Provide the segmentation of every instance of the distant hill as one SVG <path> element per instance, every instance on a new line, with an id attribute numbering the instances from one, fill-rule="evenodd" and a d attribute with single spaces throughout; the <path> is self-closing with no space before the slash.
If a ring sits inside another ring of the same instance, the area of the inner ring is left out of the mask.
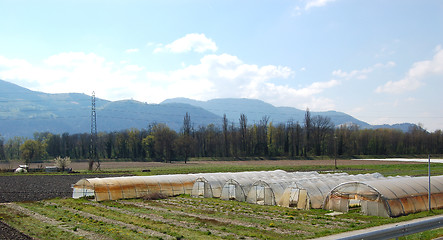
<path id="1" fill-rule="evenodd" d="M 35 132 L 68 133 L 89 133 L 91 126 L 91 96 L 75 93 L 51 94 L 29 90 L 8 82 L 0 80 L 0 135 L 7 139 L 16 136 L 32 137 Z M 191 115 L 194 125 L 207 125 L 208 123 L 221 122 L 221 117 L 201 108 L 187 104 L 176 103 L 166 104 L 148 104 L 132 100 L 112 101 L 96 98 L 97 127 L 99 131 L 110 132 L 133 128 L 141 129 L 146 128 L 151 123 L 165 123 L 174 130 L 179 131 L 183 123 L 183 119 L 187 111 Z"/>
<path id="2" fill-rule="evenodd" d="M 110 132 L 133 128 L 142 129 L 153 123 L 164 123 L 174 130 L 179 131 L 183 123 L 184 114 L 189 113 L 194 127 L 203 126 L 210 124 L 221 125 L 223 114 L 227 116 L 230 122 L 238 123 L 240 114 L 246 114 L 249 124 L 258 123 L 265 116 L 269 116 L 269 120 L 275 123 L 286 122 L 290 120 L 303 124 L 305 110 L 288 107 L 276 107 L 260 100 L 250 99 L 237 99 L 231 98 L 200 101 L 184 98 L 168 99 L 159 104 L 149 104 L 131 100 L 112 101 L 96 98 L 97 127 L 99 131 Z M 49 132 L 57 134 L 65 133 L 89 133 L 91 125 L 91 97 L 85 94 L 75 93 L 50 94 L 27 89 L 0 79 L 0 135 L 6 139 L 16 136 L 32 137 L 35 132 Z M 364 128 L 394 128 L 406 131 L 414 124 L 404 123 L 406 124 L 372 126 L 347 114 L 333 111 L 325 112 L 311 112 L 312 116 L 319 115 L 328 116 L 336 126 L 352 123 Z"/>
<path id="3" fill-rule="evenodd" d="M 260 100 L 252 99 L 236 99 L 230 98 L 220 99 L 216 99 L 205 101 L 200 101 L 184 98 L 175 98 L 163 101 L 162 104 L 171 103 L 182 103 L 200 107 L 220 116 L 226 115 L 229 120 L 237 123 L 239 120 L 240 114 L 246 114 L 249 124 L 257 123 L 265 116 L 269 116 L 270 120 L 275 123 L 284 123 L 290 120 L 303 124 L 305 113 L 307 111 L 289 107 L 276 107 Z M 348 123 L 352 123 L 357 125 L 362 128 L 369 128 L 372 126 L 367 123 L 359 120 L 347 114 L 335 111 L 315 112 L 311 112 L 311 116 L 320 115 L 330 117 L 332 122 L 337 126 Z"/>

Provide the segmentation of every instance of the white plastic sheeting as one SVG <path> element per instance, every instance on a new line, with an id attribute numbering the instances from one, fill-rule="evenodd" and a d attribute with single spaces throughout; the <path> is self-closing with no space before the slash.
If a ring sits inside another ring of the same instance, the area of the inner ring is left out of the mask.
<path id="1" fill-rule="evenodd" d="M 151 193 L 160 193 L 168 196 L 172 196 L 182 194 L 192 194 L 196 179 L 216 179 L 223 182 L 218 188 L 213 188 L 211 192 L 220 195 L 223 184 L 230 178 L 238 176 L 262 176 L 264 179 L 267 176 L 280 176 L 288 173 L 282 170 L 276 170 L 274 171 L 245 172 L 233 173 L 212 173 L 190 174 L 183 174 L 148 176 L 115 177 L 82 179 L 73 185 L 73 198 L 78 198 L 86 196 L 94 197 L 95 201 L 114 200 L 128 198 L 138 198 Z M 201 192 L 197 187 L 197 192 Z"/>
<path id="2" fill-rule="evenodd" d="M 259 181 L 274 182 L 288 182 L 293 181 L 296 179 L 308 178 L 321 175 L 317 172 L 283 172 L 283 173 L 264 175 L 241 175 L 234 178 L 230 179 L 223 185 L 222 192 L 220 198 L 224 200 L 229 200 L 246 201 L 247 196 L 249 192 L 253 186 L 255 182 Z"/>
<path id="3" fill-rule="evenodd" d="M 278 205 L 288 207 L 294 207 L 299 209 L 322 208 L 324 200 L 332 189 L 338 185 L 350 181 L 386 179 L 381 174 L 377 173 L 372 174 L 367 174 L 351 175 L 343 174 L 339 175 L 331 174 L 321 174 L 316 177 L 295 180 L 291 185 L 287 186 L 279 198 L 275 199 Z"/>
<path id="4" fill-rule="evenodd" d="M 196 178 L 200 177 L 202 174 L 177 174 L 175 175 L 141 176 L 121 177 L 96 178 L 86 179 L 82 179 L 73 185 L 73 198 L 78 198 L 86 196 L 93 196 L 96 201 L 111 200 L 130 198 L 138 198 L 146 195 L 150 193 L 160 193 L 168 196 L 172 196 L 182 194 L 190 194 Z"/>
<path id="5" fill-rule="evenodd" d="M 350 201 L 356 201 L 361 207 L 362 213 L 366 215 L 385 216 L 394 217 L 422 211 L 429 210 L 429 201 L 428 194 L 429 186 L 428 177 L 422 177 L 406 178 L 398 177 L 375 181 L 359 181 L 344 183 L 331 190 L 324 202 L 324 208 L 330 210 L 335 210 L 345 212 L 349 210 Z M 435 176 L 431 177 L 431 208 L 436 209 L 443 208 L 443 175 L 441 176 Z"/>
<path id="6" fill-rule="evenodd" d="M 246 172 L 228 173 L 209 173 L 204 176 L 197 179 L 192 190 L 191 196 L 196 197 L 217 198 L 221 198 L 224 185 L 230 180 L 231 184 L 238 180 L 243 184 L 250 183 L 251 186 L 253 182 L 260 179 L 282 179 L 288 176 L 292 176 L 293 173 L 289 173 L 285 171 L 281 170 L 276 170 L 274 171 L 258 171 Z M 314 175 L 318 175 L 318 172 L 309 172 L 305 174 Z M 229 200 L 229 197 L 225 198 Z"/>

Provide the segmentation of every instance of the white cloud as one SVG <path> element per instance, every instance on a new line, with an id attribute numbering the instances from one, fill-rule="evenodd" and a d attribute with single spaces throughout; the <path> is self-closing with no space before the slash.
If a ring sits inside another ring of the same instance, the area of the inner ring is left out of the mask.
<path id="1" fill-rule="evenodd" d="M 316 7 L 323 7 L 327 5 L 327 4 L 336 1 L 334 0 L 306 0 L 301 2 L 305 3 L 304 4 L 304 6 L 298 5 L 293 8 L 292 12 L 292 16 L 299 16 L 304 12 Z"/>
<path id="2" fill-rule="evenodd" d="M 391 61 L 387 63 L 386 64 L 378 63 L 370 67 L 358 70 L 354 70 L 347 72 L 344 71 L 340 69 L 338 70 L 334 70 L 332 73 L 333 76 L 341 78 L 346 80 L 355 79 L 365 79 L 367 78 L 369 73 L 371 73 L 377 69 L 382 68 L 388 68 L 393 67 L 397 64 Z"/>
<path id="3" fill-rule="evenodd" d="M 311 0 L 307 1 L 307 2 L 305 6 L 305 10 L 309 10 L 310 8 L 317 7 L 322 7 L 326 5 L 331 2 L 333 2 L 336 0 Z"/>
<path id="4" fill-rule="evenodd" d="M 32 64 L 24 60 L 0 57 L 0 79 L 11 81 L 32 89 L 51 93 L 70 92 L 90 93 L 95 90 L 98 97 L 113 100 L 127 99 L 132 98 L 143 102 L 158 103 L 168 98 L 179 97 L 186 97 L 201 100 L 206 100 L 216 98 L 251 98 L 260 99 L 278 106 L 290 106 L 304 109 L 308 107 L 313 110 L 328 110 L 334 107 L 333 101 L 319 96 L 324 91 L 341 83 L 337 79 L 324 82 L 315 82 L 297 89 L 289 86 L 289 84 L 276 84 L 282 81 L 294 81 L 294 72 L 291 68 L 284 66 L 269 65 L 261 66 L 245 63 L 237 57 L 229 54 L 207 55 L 201 58 L 198 64 L 181 66 L 182 68 L 167 72 L 145 72 L 143 66 L 109 62 L 104 58 L 93 53 L 71 52 L 69 53 L 61 53 L 42 60 L 40 64 Z"/>
<path id="5" fill-rule="evenodd" d="M 424 84 L 423 80 L 426 76 L 433 75 L 443 75 L 443 50 L 440 46 L 436 46 L 436 53 L 432 60 L 421 61 L 414 63 L 412 67 L 408 71 L 406 75 L 403 79 L 396 81 L 390 81 L 382 86 L 377 87 L 376 92 L 379 93 L 400 93 L 408 91 L 412 91 L 418 88 Z"/>
<path id="6" fill-rule="evenodd" d="M 111 62 L 107 62 L 104 58 L 92 53 L 87 54 L 82 52 L 68 52 L 51 56 L 43 60 L 41 64 L 32 64 L 24 60 L 17 60 L 0 57 L 0 79 L 18 83 L 23 86 L 33 90 L 42 91 L 50 93 L 77 92 L 90 94 L 94 90 L 103 94 L 100 97 L 116 100 L 115 96 L 110 94 L 112 89 L 121 89 L 129 81 L 136 77 L 124 68 L 120 68 Z"/>
<path id="7" fill-rule="evenodd" d="M 137 48 L 133 48 L 135 49 L 129 49 L 125 50 L 125 53 L 135 53 L 141 51 Z"/>
<path id="8" fill-rule="evenodd" d="M 208 51 L 212 51 L 213 52 L 217 51 L 217 47 L 214 41 L 208 38 L 203 34 L 192 33 L 178 39 L 171 43 L 164 46 L 159 46 L 153 50 L 155 53 L 167 51 L 167 52 L 180 53 L 188 52 L 193 51 L 201 53 Z"/>
<path id="9" fill-rule="evenodd" d="M 327 82 L 315 82 L 310 85 L 300 89 L 291 88 L 287 85 L 278 85 L 271 81 L 275 79 L 289 79 L 293 75 L 293 71 L 289 67 L 271 65 L 263 66 L 259 66 L 242 62 L 238 57 L 227 54 L 219 55 L 208 55 L 202 58 L 199 64 L 188 66 L 182 69 L 164 73 L 154 72 L 147 73 L 147 77 L 150 83 L 150 94 L 151 98 L 163 99 L 181 96 L 201 100 L 206 100 L 216 98 L 251 98 L 260 99 L 275 105 L 281 106 L 306 107 L 319 110 L 331 109 L 333 105 L 331 100 L 324 98 L 319 98 L 315 96 L 327 89 L 340 84 L 338 80 L 331 80 Z"/>
<path id="10" fill-rule="evenodd" d="M 142 67 L 138 65 L 128 65 L 123 68 L 128 71 L 136 72 L 144 70 L 144 67 Z"/>

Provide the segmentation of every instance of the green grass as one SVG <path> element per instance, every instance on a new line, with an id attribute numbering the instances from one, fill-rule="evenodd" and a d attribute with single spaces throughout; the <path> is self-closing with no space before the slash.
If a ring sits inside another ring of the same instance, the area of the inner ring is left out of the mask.
<path id="1" fill-rule="evenodd" d="M 75 230 L 80 229 L 115 239 L 153 239 L 157 238 L 124 226 L 84 216 L 80 213 L 87 213 L 128 224 L 144 229 L 166 234 L 177 239 L 237 239 L 242 238 L 265 239 L 305 239 L 319 237 L 344 232 L 435 215 L 443 214 L 443 209 L 412 214 L 395 218 L 387 218 L 361 215 L 358 209 L 354 209 L 348 213 L 333 217 L 325 215 L 328 211 L 320 209 L 314 209 L 307 211 L 298 210 L 276 206 L 263 206 L 233 201 L 224 201 L 217 199 L 192 198 L 186 195 L 159 200 L 145 200 L 139 199 L 99 202 L 100 206 L 93 206 L 91 201 L 84 199 L 55 199 L 35 202 L 17 203 L 21 206 L 62 223 L 70 229 Z M 151 168 L 149 175 L 186 173 L 256 171 L 281 169 L 288 171 L 336 171 L 332 166 L 295 166 L 279 165 L 277 160 L 275 165 L 248 165 L 248 161 L 243 165 L 205 165 L 199 164 L 179 165 Z M 81 237 L 31 217 L 12 211 L 4 205 L 0 205 L 0 220 L 5 222 L 31 236 L 41 239 L 82 239 Z M 339 166 L 338 170 L 352 174 L 379 172 L 386 176 L 401 175 L 409 175 L 414 176 L 427 175 L 427 164 L 394 164 L 390 165 L 359 165 Z M 408 236 L 400 239 L 429 239 L 443 236 L 442 228 Z M 432 163 L 432 175 L 443 175 L 443 164 Z M 150 208 L 136 206 L 131 203 L 147 204 Z M 132 170 L 135 175 L 142 172 Z M 116 208 L 107 210 L 106 206 Z"/>
<path id="2" fill-rule="evenodd" d="M 98 207 L 93 205 L 98 203 L 82 199 L 57 199 L 35 202 L 19 203 L 20 206 L 61 222 L 70 229 L 81 229 L 115 239 L 157 239 L 144 233 L 119 224 L 102 221 L 83 215 L 87 213 L 139 227 L 146 230 L 150 229 L 170 236 L 177 239 L 237 239 L 245 238 L 278 240 L 293 239 L 307 239 L 391 223 L 395 223 L 428 216 L 443 214 L 443 209 L 430 212 L 422 212 L 396 218 L 387 218 L 361 215 L 358 210 L 354 209 L 349 213 L 333 217 L 325 215 L 328 211 L 320 209 L 304 211 L 276 206 L 264 206 L 232 201 L 224 201 L 217 199 L 192 198 L 184 195 L 177 197 L 159 200 L 145 200 L 137 199 L 129 200 L 100 202 Z M 15 213 L 4 206 L 0 206 L 0 212 L 1 220 L 30 235 L 42 239 L 82 239 L 70 233 L 62 231 L 54 226 L 37 221 L 31 217 Z M 437 229 L 409 236 L 402 239 L 427 239 L 434 237 L 443 236 L 443 229 Z M 136 206 L 132 203 L 143 204 L 149 207 Z M 106 209 L 110 206 L 114 209 Z"/>
<path id="3" fill-rule="evenodd" d="M 427 176 L 428 172 L 428 166 L 426 163 L 420 164 L 398 164 L 376 165 L 346 165 L 340 166 L 340 164 L 336 170 L 333 166 L 297 166 L 279 165 L 277 160 L 275 165 L 249 165 L 246 161 L 244 165 L 197 165 L 191 164 L 184 166 L 173 166 L 175 165 L 151 168 L 151 172 L 145 173 L 138 171 L 131 172 L 135 175 L 153 175 L 176 174 L 201 173 L 220 172 L 230 172 L 253 171 L 267 171 L 280 169 L 287 171 L 310 171 L 329 172 L 331 171 L 346 172 L 350 174 L 359 174 L 379 172 L 385 176 L 407 175 L 414 176 Z M 443 164 L 439 163 L 431 163 L 431 175 L 443 175 Z"/>
<path id="4" fill-rule="evenodd" d="M 0 205 L 0 220 L 7 223 L 11 226 L 30 236 L 40 240 L 44 235 L 44 239 L 64 239 L 69 240 L 84 239 L 78 236 L 72 233 L 64 231 L 53 225 L 45 223 L 34 218 L 14 211 L 10 209 Z"/>

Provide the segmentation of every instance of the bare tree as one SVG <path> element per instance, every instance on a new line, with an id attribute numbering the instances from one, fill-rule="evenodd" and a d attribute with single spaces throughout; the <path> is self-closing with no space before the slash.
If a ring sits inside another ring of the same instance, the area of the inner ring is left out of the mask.
<path id="1" fill-rule="evenodd" d="M 247 154 L 247 118 L 245 114 L 241 114 L 240 117 L 239 121 L 240 125 L 240 130 L 241 142 L 242 150 L 243 154 Z"/>
<path id="2" fill-rule="evenodd" d="M 329 117 L 317 115 L 312 118 L 312 128 L 314 147 L 316 155 L 322 155 L 324 152 L 325 147 L 324 145 L 326 141 L 325 140 L 327 134 L 332 132 L 334 126 L 331 121 Z"/>
<path id="3" fill-rule="evenodd" d="M 304 155 L 306 157 L 309 151 L 310 151 L 311 133 L 312 125 L 312 121 L 310 111 L 308 107 L 306 110 L 304 121 L 305 135 Z"/>
<path id="4" fill-rule="evenodd" d="M 226 116 L 226 114 L 224 114 L 223 117 L 223 126 L 222 124 L 223 132 L 223 147 L 224 155 L 225 157 L 229 156 L 229 139 L 228 124 L 228 120 Z"/>

